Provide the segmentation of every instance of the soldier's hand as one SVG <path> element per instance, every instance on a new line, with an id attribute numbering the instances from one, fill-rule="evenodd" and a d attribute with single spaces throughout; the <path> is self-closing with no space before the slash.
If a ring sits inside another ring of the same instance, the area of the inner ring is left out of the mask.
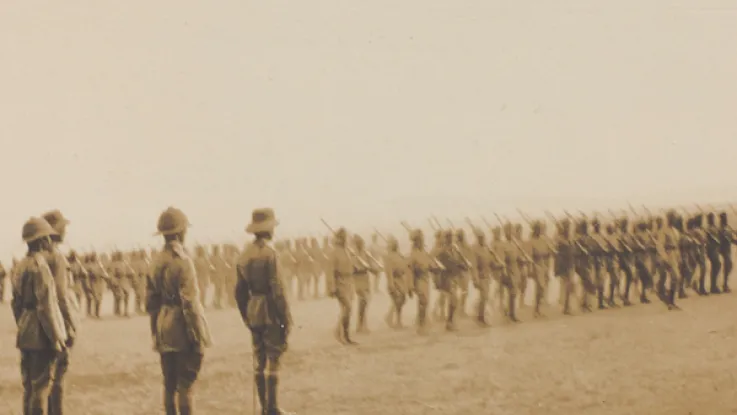
<path id="1" fill-rule="evenodd" d="M 65 346 L 68 348 L 74 347 L 73 346 L 75 342 L 75 337 L 70 336 L 66 341 L 66 342 Z"/>
<path id="2" fill-rule="evenodd" d="M 57 341 L 55 344 L 55 347 L 54 347 L 57 352 L 63 352 L 66 348 L 65 343 L 61 341 Z"/>

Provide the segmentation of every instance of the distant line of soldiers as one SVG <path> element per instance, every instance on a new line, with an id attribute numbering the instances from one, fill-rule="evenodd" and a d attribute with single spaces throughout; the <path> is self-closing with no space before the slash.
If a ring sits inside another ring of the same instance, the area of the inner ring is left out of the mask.
<path id="1" fill-rule="evenodd" d="M 350 324 L 354 299 L 358 300 L 356 333 L 367 333 L 366 310 L 371 295 L 366 276 L 384 274 L 392 304 L 384 320 L 391 327 L 402 328 L 402 311 L 409 298 L 417 297 L 416 327 L 421 334 L 427 331 L 427 316 L 430 305 L 430 292 L 433 286 L 438 295 L 431 314 L 438 320 L 444 321 L 447 330 L 456 330 L 456 316 L 467 316 L 467 300 L 472 289 L 477 291 L 478 300 L 475 306 L 475 319 L 478 324 L 488 327 L 487 316 L 494 306 L 510 321 L 517 322 L 517 310 L 523 306 L 528 290 L 534 290 L 534 318 L 542 317 L 552 276 L 557 277 L 561 287 L 559 301 L 563 314 L 571 314 L 574 297 L 581 312 L 587 313 L 593 310 L 592 301 L 599 310 L 633 305 L 632 293 L 643 303 L 650 303 L 649 295 L 653 294 L 670 310 L 677 310 L 676 300 L 686 298 L 689 289 L 701 296 L 731 292 L 728 281 L 732 270 L 732 245 L 737 244 L 737 233 L 729 226 L 727 212 L 706 212 L 685 216 L 671 210 L 662 214 L 643 217 L 615 216 L 605 223 L 597 217 L 567 215 L 559 219 L 548 215 L 555 227 L 555 235 L 547 236 L 547 221 L 524 217 L 529 229 L 529 237 L 523 238 L 523 225 L 499 218 L 499 226 L 487 224 L 491 241 L 482 229 L 467 220 L 476 239 L 473 245 L 467 242 L 464 230 L 452 227 L 443 229 L 437 222 L 431 222 L 436 229 L 434 245 L 428 252 L 423 231 L 403 224 L 408 231 L 412 248 L 406 257 L 399 252 L 397 238 L 387 237 L 387 250 L 380 260 L 366 249 L 361 237 L 354 234 L 352 242 L 345 228 L 334 231 L 333 248 L 325 251 L 323 264 L 328 294 L 339 302 L 340 314 L 334 335 L 343 344 L 357 344 L 352 338 Z"/>

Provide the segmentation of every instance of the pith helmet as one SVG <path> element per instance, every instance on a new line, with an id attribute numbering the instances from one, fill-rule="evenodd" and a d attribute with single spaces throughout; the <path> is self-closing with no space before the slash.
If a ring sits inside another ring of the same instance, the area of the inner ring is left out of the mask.
<path id="1" fill-rule="evenodd" d="M 170 207 L 160 214 L 157 225 L 158 231 L 153 235 L 171 235 L 179 233 L 183 231 L 190 226 L 188 219 L 182 211 L 174 207 Z"/>
<path id="2" fill-rule="evenodd" d="M 41 218 L 32 217 L 23 225 L 22 232 L 22 238 L 26 243 L 34 241 L 44 237 L 47 237 L 58 234 L 47 221 Z"/>
<path id="3" fill-rule="evenodd" d="M 246 228 L 246 232 L 253 234 L 265 232 L 273 232 L 274 228 L 279 224 L 275 217 L 274 209 L 269 208 L 262 208 L 256 209 L 252 212 L 252 219 Z"/>
<path id="4" fill-rule="evenodd" d="M 421 229 L 415 229 L 411 231 L 409 236 L 411 241 L 420 241 L 424 240 L 424 235 Z"/>
<path id="5" fill-rule="evenodd" d="M 59 232 L 63 226 L 67 225 L 71 222 L 65 218 L 59 210 L 53 210 L 43 214 L 42 218 L 46 220 L 56 232 Z"/>
<path id="6" fill-rule="evenodd" d="M 347 239 L 347 232 L 345 228 L 341 227 L 335 231 L 334 236 L 336 239 L 344 241 Z"/>

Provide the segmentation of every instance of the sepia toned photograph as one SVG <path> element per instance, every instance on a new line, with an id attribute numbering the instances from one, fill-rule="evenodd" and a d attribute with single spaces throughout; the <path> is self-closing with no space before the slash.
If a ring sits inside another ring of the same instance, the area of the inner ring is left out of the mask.
<path id="1" fill-rule="evenodd" d="M 217 1 L 1 0 L 0 7 L 0 171 L 4 203 L 0 218 L 0 415 L 737 415 L 737 294 L 732 293 L 733 254 L 737 240 L 737 177 L 731 174 L 737 152 L 737 0 L 589 0 Z"/>

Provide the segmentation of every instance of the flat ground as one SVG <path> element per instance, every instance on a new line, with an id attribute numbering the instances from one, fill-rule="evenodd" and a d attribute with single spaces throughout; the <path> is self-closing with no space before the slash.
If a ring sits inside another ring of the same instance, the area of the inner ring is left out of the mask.
<path id="1" fill-rule="evenodd" d="M 667 312 L 661 303 L 596 313 L 584 316 L 562 317 L 552 308 L 546 321 L 532 321 L 529 310 L 522 311 L 523 324 L 509 325 L 496 318 L 491 329 L 480 329 L 467 320 L 461 321 L 459 333 L 445 333 L 438 324 L 427 337 L 418 337 L 412 330 L 394 331 L 386 327 L 381 318 L 387 307 L 387 296 L 377 294 L 371 306 L 371 335 L 357 336 L 360 346 L 350 348 L 339 346 L 330 334 L 338 308 L 333 300 L 294 302 L 293 311 L 298 322 L 284 366 L 282 405 L 288 409 L 308 415 L 347 414 L 532 414 L 715 415 L 737 413 L 735 370 L 737 366 L 737 299 L 734 294 L 684 300 L 680 312 Z M 146 318 L 117 319 L 111 316 L 102 321 L 85 321 L 81 338 L 74 351 L 69 383 L 68 407 L 74 415 L 141 414 L 161 413 L 161 381 L 157 356 L 151 349 Z M 234 310 L 210 311 L 208 316 L 217 344 L 208 352 L 197 392 L 197 409 L 200 414 L 251 414 L 252 397 L 250 337 Z M 20 414 L 21 389 L 11 313 L 6 304 L 0 318 L 0 413 Z M 415 310 L 414 301 L 406 311 L 408 323 Z"/>

